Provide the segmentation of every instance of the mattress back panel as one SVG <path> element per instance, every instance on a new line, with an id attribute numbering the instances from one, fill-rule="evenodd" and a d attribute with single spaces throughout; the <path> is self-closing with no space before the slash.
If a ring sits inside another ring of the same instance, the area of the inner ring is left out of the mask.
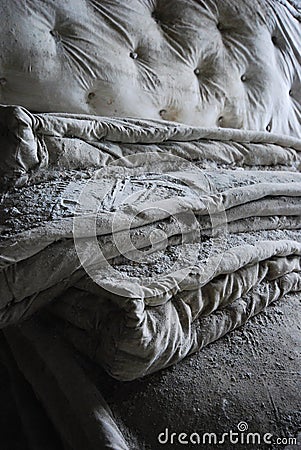
<path id="1" fill-rule="evenodd" d="M 65 112 L 169 120 L 202 127 L 225 127 L 269 131 L 301 137 L 301 33 L 300 10 L 286 0 L 254 0 L 248 3 L 237 0 L 74 0 L 26 0 L 2 0 L 0 6 L 1 23 L 0 36 L 0 103 L 21 105 L 35 112 Z"/>

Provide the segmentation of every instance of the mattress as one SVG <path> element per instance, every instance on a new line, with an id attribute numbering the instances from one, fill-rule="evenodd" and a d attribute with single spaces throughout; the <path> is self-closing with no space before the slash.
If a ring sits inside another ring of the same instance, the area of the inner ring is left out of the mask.
<path id="1" fill-rule="evenodd" d="M 180 124 L 153 120 L 117 119 L 68 114 L 32 114 L 20 107 L 2 107 L 0 111 L 1 138 L 3 151 L 0 162 L 2 176 L 0 266 L 1 327 L 20 322 L 45 306 L 61 325 L 62 333 L 75 347 L 102 366 L 114 377 L 121 380 L 132 380 L 175 363 L 239 326 L 285 294 L 301 291 L 301 190 L 300 159 L 301 143 L 299 139 L 270 133 L 219 128 L 215 129 L 196 128 Z"/>

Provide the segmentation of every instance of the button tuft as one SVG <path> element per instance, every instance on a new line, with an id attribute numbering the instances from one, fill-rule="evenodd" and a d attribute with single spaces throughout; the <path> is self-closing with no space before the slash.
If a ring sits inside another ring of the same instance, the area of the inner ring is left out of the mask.
<path id="1" fill-rule="evenodd" d="M 56 41 L 59 41 L 60 39 L 60 35 L 58 31 L 56 30 L 50 30 L 50 33 Z"/>
<path id="2" fill-rule="evenodd" d="M 155 21 L 155 22 L 159 23 L 161 21 L 159 19 L 156 11 L 153 11 L 151 15 L 152 17 Z"/>
<path id="3" fill-rule="evenodd" d="M 138 58 L 138 54 L 135 52 L 130 52 L 129 56 L 133 59 L 136 60 Z"/>

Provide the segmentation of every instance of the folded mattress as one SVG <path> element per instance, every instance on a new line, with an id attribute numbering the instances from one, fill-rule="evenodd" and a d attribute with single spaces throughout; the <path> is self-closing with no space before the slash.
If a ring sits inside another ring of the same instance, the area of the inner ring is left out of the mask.
<path id="1" fill-rule="evenodd" d="M 1 107 L 0 126 L 3 152 L 0 161 L 0 170 L 3 176 L 0 223 L 1 231 L 0 254 L 0 314 L 2 327 L 25 319 L 44 306 L 56 317 L 64 336 L 82 352 L 101 365 L 115 378 L 129 380 L 140 377 L 172 364 L 244 323 L 284 294 L 301 291 L 301 207 L 300 140 L 268 133 L 227 129 L 200 129 L 169 122 L 114 119 L 59 114 L 32 114 L 20 107 Z"/>

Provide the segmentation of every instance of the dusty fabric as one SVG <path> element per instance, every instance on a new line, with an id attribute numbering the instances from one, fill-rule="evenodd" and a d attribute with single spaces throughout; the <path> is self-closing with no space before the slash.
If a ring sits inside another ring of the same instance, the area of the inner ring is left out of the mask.
<path id="1" fill-rule="evenodd" d="M 207 150 L 207 156 L 201 144 L 202 141 L 220 141 L 221 152 L 216 150 L 214 156 L 219 163 L 240 162 L 251 165 L 265 165 L 274 164 L 277 159 L 281 161 L 284 151 L 278 147 L 284 147 L 291 150 L 285 154 L 287 162 L 297 161 L 300 166 L 300 160 L 295 153 L 301 151 L 301 140 L 287 135 L 276 135 L 258 131 L 227 129 L 216 129 L 196 128 L 180 124 L 166 123 L 159 121 L 124 119 L 116 119 L 91 116 L 77 116 L 65 114 L 31 114 L 22 107 L 0 106 L 0 126 L 3 151 L 0 158 L 0 170 L 4 178 L 17 179 L 18 184 L 25 182 L 31 172 L 37 169 L 54 165 L 72 168 L 93 167 L 106 164 L 114 158 L 123 156 L 127 157 L 129 153 L 146 152 L 144 148 L 136 144 L 148 145 L 147 149 L 159 152 L 167 148 L 171 152 L 181 157 L 197 159 L 207 157 L 213 151 Z M 193 148 L 193 141 L 198 141 L 200 148 Z M 263 144 L 268 145 L 267 157 L 265 147 L 252 144 Z M 127 144 L 135 144 L 133 148 L 128 149 Z M 183 143 L 184 147 L 176 146 L 177 142 Z M 235 141 L 234 148 L 227 143 Z M 105 145 L 106 141 L 110 141 L 110 148 Z M 253 152 L 248 151 L 255 149 L 253 161 Z M 154 143 L 154 147 L 148 146 Z M 120 147 L 120 143 L 125 144 Z"/>
<path id="2" fill-rule="evenodd" d="M 2 326 L 18 322 L 45 306 L 67 324 L 65 332 L 68 339 L 118 379 L 127 380 L 139 377 L 174 363 L 240 325 L 284 294 L 301 290 L 300 272 L 301 238 L 300 212 L 301 208 L 300 139 L 260 132 L 222 129 L 211 130 L 161 122 L 48 114 L 31 114 L 19 107 L 3 107 L 0 114 L 8 132 L 2 135 L 6 150 L 0 164 L 7 182 L 1 201 L 0 285 Z"/>
<path id="3" fill-rule="evenodd" d="M 73 353 L 58 336 L 52 336 L 43 324 L 27 323 L 21 329 L 16 328 L 4 331 L 16 359 L 18 366 L 35 391 L 65 443 L 75 450 L 80 450 L 84 448 L 88 450 L 100 449 L 117 450 L 128 450 L 129 447 L 113 416 L 112 412 L 99 391 L 86 375 L 82 369 L 77 363 Z"/>
<path id="4" fill-rule="evenodd" d="M 175 121 L 203 127 L 222 127 L 268 131 L 300 137 L 300 26 L 300 13 L 296 1 L 280 0 L 254 0 L 248 3 L 237 0 L 163 0 L 129 0 L 125 1 L 65 0 L 58 2 L 50 0 L 30 0 L 24 4 L 17 0 L 2 0 L 0 7 L 0 15 L 4 18 L 0 32 L 0 103 L 21 105 L 33 111 L 42 112 L 46 111 L 121 117 L 134 117 Z"/>
<path id="5" fill-rule="evenodd" d="M 234 274 L 227 274 L 207 284 L 203 289 L 198 287 L 194 290 L 181 292 L 170 301 L 152 308 L 148 307 L 144 309 L 138 303 L 134 309 L 128 306 L 123 316 L 117 314 L 116 307 L 102 315 L 110 303 L 102 295 L 102 306 L 97 308 L 97 297 L 84 295 L 83 291 L 77 292 L 71 291 L 64 297 L 65 301 L 56 304 L 59 316 L 71 324 L 63 327 L 63 333 L 79 350 L 104 367 L 113 377 L 123 380 L 132 380 L 175 363 L 190 354 L 221 337 L 228 332 L 245 323 L 249 318 L 263 310 L 271 303 L 287 293 L 301 291 L 300 254 L 296 268 L 298 272 L 280 276 L 281 271 L 289 270 L 286 258 L 273 260 L 274 268 L 280 267 L 279 276 L 276 280 L 266 280 L 263 273 L 268 273 L 267 264 L 255 264 L 249 269 L 239 270 Z"/>
<path id="6" fill-rule="evenodd" d="M 177 362 L 234 329 L 288 293 L 301 292 L 301 131 L 300 1 L 294 0 L 258 0 L 247 3 L 236 0 L 131 0 L 127 1 L 65 0 L 58 2 L 50 0 L 2 0 L 0 14 L 4 18 L 0 31 L 0 186 L 0 321 L 21 370 L 34 388 L 66 443 L 73 448 L 129 448 L 104 399 L 76 363 L 73 351 L 56 335 L 49 334 L 35 319 L 18 324 L 43 308 L 70 343 L 118 380 L 133 380 Z"/>

